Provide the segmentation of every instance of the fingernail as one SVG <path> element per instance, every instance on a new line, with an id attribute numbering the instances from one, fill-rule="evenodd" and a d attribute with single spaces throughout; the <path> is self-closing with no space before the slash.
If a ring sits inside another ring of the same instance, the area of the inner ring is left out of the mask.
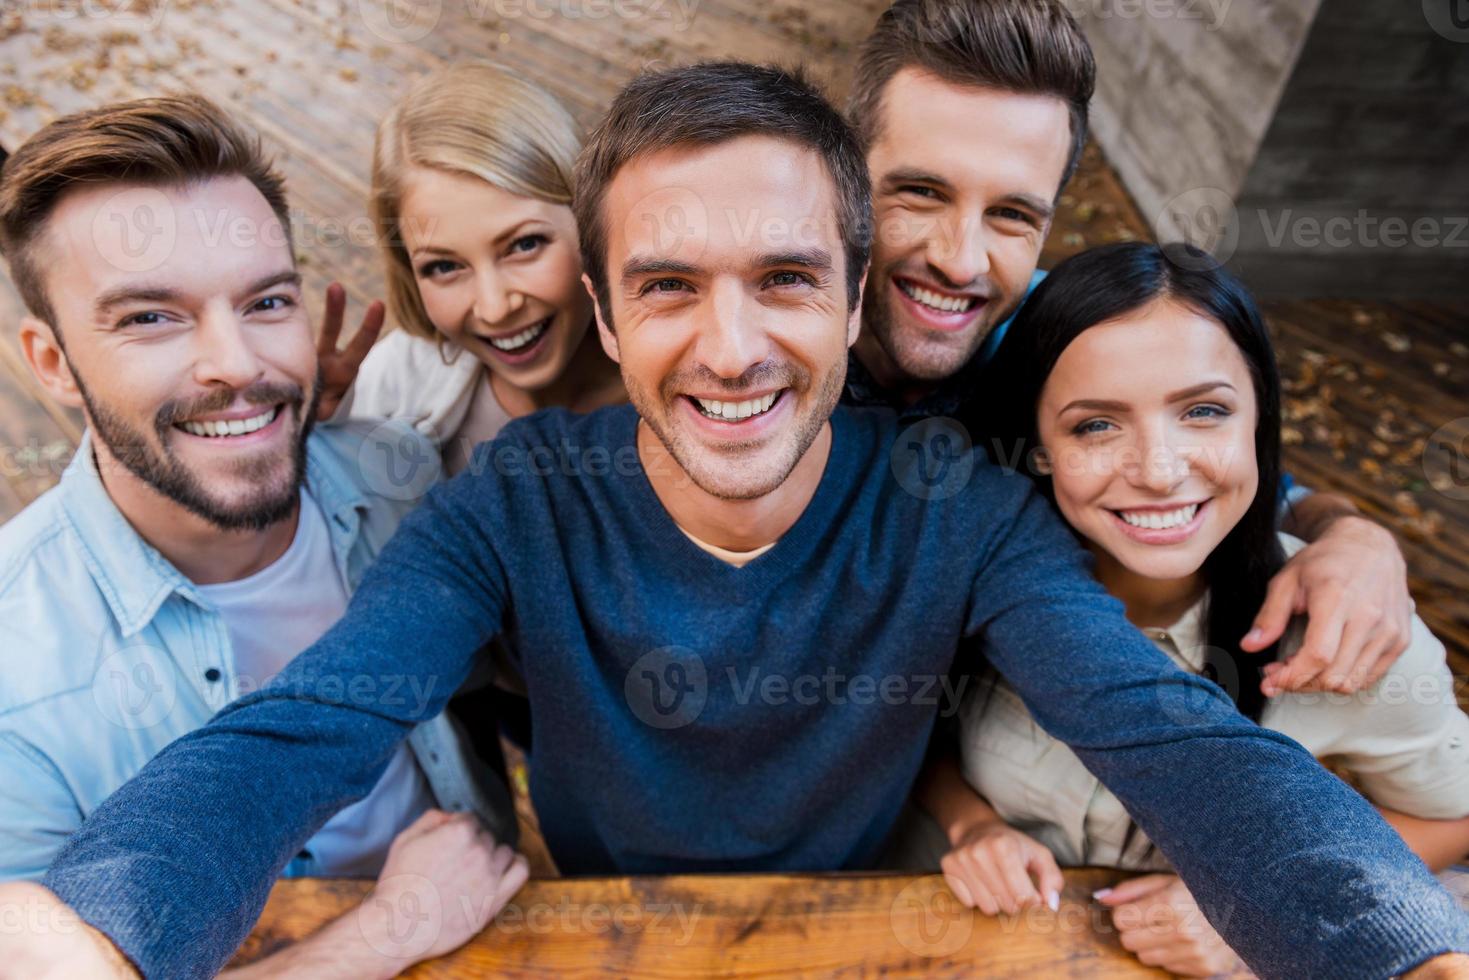
<path id="1" fill-rule="evenodd" d="M 1261 629 L 1257 628 L 1253 628 L 1249 633 L 1247 633 L 1242 642 L 1247 643 L 1257 642 L 1263 634 Z"/>
<path id="2" fill-rule="evenodd" d="M 1047 892 L 1047 906 L 1054 912 L 1059 910 L 1060 900 L 1059 892 L 1053 891 Z"/>
<path id="3" fill-rule="evenodd" d="M 1112 893 L 1112 888 L 1105 888 L 1092 893 L 1092 897 L 1097 900 L 1102 900 Z"/>

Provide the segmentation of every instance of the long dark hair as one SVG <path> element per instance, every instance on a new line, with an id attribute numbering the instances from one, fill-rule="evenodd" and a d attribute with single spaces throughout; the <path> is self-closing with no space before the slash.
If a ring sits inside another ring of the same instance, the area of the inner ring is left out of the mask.
<path id="1" fill-rule="evenodd" d="M 1096 248 L 1060 263 L 1026 301 L 980 380 L 973 413 L 965 422 L 998 464 L 1023 469 L 1054 503 L 1051 479 L 1030 464 L 1038 447 L 1037 407 L 1042 389 L 1064 350 L 1085 330 L 1134 311 L 1164 296 L 1223 326 L 1243 356 L 1252 377 L 1258 411 L 1254 445 L 1259 477 L 1258 491 L 1245 514 L 1207 559 L 1202 571 L 1210 588 L 1205 612 L 1206 673 L 1230 694 L 1241 713 L 1258 722 L 1265 703 L 1260 687 L 1264 665 L 1275 660 L 1275 647 L 1251 655 L 1238 647 L 1264 601 L 1269 581 L 1286 560 L 1276 531 L 1280 473 L 1280 381 L 1272 343 L 1255 303 L 1241 282 L 1205 253 L 1190 246 L 1125 243 Z"/>

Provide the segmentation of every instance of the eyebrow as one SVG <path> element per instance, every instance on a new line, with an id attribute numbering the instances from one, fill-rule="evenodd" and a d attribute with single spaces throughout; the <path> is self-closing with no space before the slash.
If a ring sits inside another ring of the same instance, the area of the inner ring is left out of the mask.
<path id="1" fill-rule="evenodd" d="M 105 315 L 112 307 L 133 302 L 164 303 L 178 301 L 183 294 L 170 286 L 124 286 L 105 291 L 96 298 L 94 308 L 98 316 Z M 282 284 L 288 284 L 299 287 L 303 278 L 297 270 L 283 270 L 258 279 L 243 291 L 243 295 L 251 295 Z"/>
<path id="2" fill-rule="evenodd" d="M 1055 207 L 1052 202 L 1038 196 L 1024 192 L 1017 192 L 1006 195 L 1000 203 L 1008 203 L 1017 204 L 1036 213 L 1042 221 L 1049 221 L 1055 213 Z"/>
<path id="3" fill-rule="evenodd" d="M 820 273 L 830 272 L 832 268 L 832 256 L 828 250 L 817 247 L 808 249 L 763 253 L 755 257 L 749 264 L 751 268 L 767 268 L 783 266 L 796 266 Z M 648 276 L 669 275 L 697 275 L 701 270 L 693 264 L 674 259 L 632 256 L 624 263 L 621 280 L 625 284 Z"/>
<path id="4" fill-rule="evenodd" d="M 1186 400 L 1219 388 L 1226 388 L 1235 392 L 1235 386 L 1224 380 L 1215 380 L 1206 382 L 1173 392 L 1165 397 L 1165 402 L 1172 403 Z M 1090 399 L 1078 399 L 1067 404 L 1057 414 L 1063 414 L 1074 409 L 1125 412 L 1131 407 L 1128 403 L 1108 400 Z"/>
<path id="5" fill-rule="evenodd" d="M 889 172 L 883 176 L 882 183 L 885 189 L 895 189 L 896 185 L 912 183 L 929 184 L 944 187 L 950 186 L 948 181 L 932 173 L 915 168 L 903 167 Z"/>

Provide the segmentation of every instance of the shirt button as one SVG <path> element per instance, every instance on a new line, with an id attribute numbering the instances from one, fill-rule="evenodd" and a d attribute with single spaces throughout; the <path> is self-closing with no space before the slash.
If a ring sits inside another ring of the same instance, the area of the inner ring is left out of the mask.
<path id="1" fill-rule="evenodd" d="M 222 675 L 218 668 L 210 667 L 203 673 L 206 680 L 212 683 L 220 680 Z"/>

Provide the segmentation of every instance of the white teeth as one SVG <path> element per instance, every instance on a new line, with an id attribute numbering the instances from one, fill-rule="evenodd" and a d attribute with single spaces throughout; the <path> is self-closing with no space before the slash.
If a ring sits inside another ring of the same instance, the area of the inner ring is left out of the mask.
<path id="1" fill-rule="evenodd" d="M 969 310 L 973 306 L 975 299 L 968 297 L 960 298 L 946 297 L 923 288 L 906 283 L 900 283 L 900 288 L 910 297 L 924 305 L 941 312 L 960 312 Z"/>
<path id="2" fill-rule="evenodd" d="M 505 338 L 488 338 L 490 343 L 499 350 L 513 352 L 534 342 L 549 328 L 550 323 L 549 319 L 530 327 L 523 331 Z"/>
<path id="3" fill-rule="evenodd" d="M 273 422 L 280 408 L 274 407 L 259 415 L 246 419 L 210 421 L 186 421 L 178 424 L 181 428 L 193 435 L 213 438 L 225 436 L 239 436 L 259 430 Z"/>
<path id="4" fill-rule="evenodd" d="M 1182 526 L 1192 521 L 1200 505 L 1194 504 L 1166 512 L 1133 512 L 1121 511 L 1117 512 L 1125 522 L 1137 528 L 1162 530 Z"/>
<path id="5" fill-rule="evenodd" d="M 779 392 L 773 392 L 760 398 L 736 402 L 729 402 L 712 399 L 695 399 L 705 414 L 728 421 L 741 421 L 769 410 L 779 395 Z"/>

